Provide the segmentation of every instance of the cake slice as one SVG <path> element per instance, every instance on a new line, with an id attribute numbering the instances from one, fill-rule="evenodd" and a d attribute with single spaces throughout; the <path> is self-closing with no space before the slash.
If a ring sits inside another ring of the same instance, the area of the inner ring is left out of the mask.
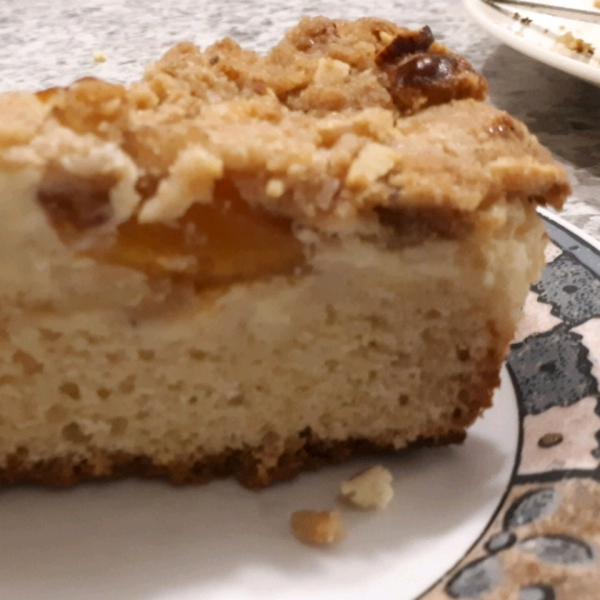
<path id="1" fill-rule="evenodd" d="M 545 236 L 537 205 L 561 206 L 570 188 L 564 171 L 519 121 L 485 103 L 486 82 L 467 62 L 435 42 L 429 28 L 413 32 L 382 20 L 336 21 L 304 18 L 266 57 L 243 49 L 227 39 L 202 51 L 188 42 L 175 47 L 129 87 L 91 79 L 37 93 L 0 94 L 0 482 L 37 482 L 55 485 L 128 475 L 164 476 L 179 484 L 232 476 L 252 488 L 360 453 L 463 441 L 465 430 L 488 406 L 529 285 L 541 274 Z"/>

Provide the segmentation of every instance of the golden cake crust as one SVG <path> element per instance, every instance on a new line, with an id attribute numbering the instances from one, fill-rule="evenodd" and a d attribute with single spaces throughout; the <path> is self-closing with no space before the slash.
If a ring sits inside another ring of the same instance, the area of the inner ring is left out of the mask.
<path id="1" fill-rule="evenodd" d="M 266 469 L 262 462 L 263 447 L 240 450 L 228 450 L 216 456 L 205 456 L 198 460 L 184 459 L 167 464 L 156 464 L 149 455 L 133 455 L 121 452 L 92 451 L 88 458 L 62 457 L 32 462 L 17 454 L 8 457 L 7 465 L 0 469 L 0 485 L 5 486 L 28 483 L 41 484 L 52 487 L 69 487 L 86 481 L 104 479 L 118 479 L 126 477 L 153 478 L 163 478 L 176 485 L 203 484 L 218 479 L 233 477 L 248 489 L 261 489 L 279 481 L 291 480 L 302 471 L 312 471 L 327 466 L 342 463 L 354 457 L 393 451 L 399 452 L 389 441 L 364 439 L 332 440 L 307 439 L 299 436 L 296 450 L 287 450 L 276 456 L 272 465 Z M 435 438 L 422 438 L 408 444 L 403 450 L 460 443 L 464 441 L 466 434 L 464 430 L 457 430 Z"/>

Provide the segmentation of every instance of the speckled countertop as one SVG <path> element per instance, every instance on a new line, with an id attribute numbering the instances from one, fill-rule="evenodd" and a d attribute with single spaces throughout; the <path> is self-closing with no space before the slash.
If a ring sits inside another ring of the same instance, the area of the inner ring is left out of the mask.
<path id="1" fill-rule="evenodd" d="M 177 41 L 189 40 L 204 46 L 224 36 L 231 36 L 247 47 L 263 51 L 279 39 L 284 29 L 292 25 L 304 14 L 349 18 L 371 15 L 386 18 L 407 26 L 430 25 L 438 39 L 467 58 L 489 78 L 492 102 L 523 120 L 567 167 L 572 177 L 574 193 L 562 216 L 600 240 L 600 89 L 523 56 L 498 42 L 473 23 L 457 0 L 379 0 L 376 4 L 366 0 L 126 0 L 79 0 L 76 4 L 65 0 L 0 0 L 0 91 L 12 89 L 35 89 L 68 83 L 83 75 L 94 75 L 114 81 L 127 82 L 139 77 L 146 63 L 158 57 Z M 95 62 L 94 53 L 105 54 L 107 61 Z"/>

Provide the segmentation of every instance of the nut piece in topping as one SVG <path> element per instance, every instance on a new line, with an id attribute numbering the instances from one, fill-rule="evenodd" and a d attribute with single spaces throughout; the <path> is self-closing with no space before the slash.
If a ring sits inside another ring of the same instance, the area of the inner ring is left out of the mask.
<path id="1" fill-rule="evenodd" d="M 392 499 L 394 494 L 392 486 L 392 475 L 387 469 L 380 465 L 376 465 L 355 475 L 347 481 L 342 482 L 341 487 L 341 493 L 342 497 L 352 504 L 363 509 L 382 509 L 386 507 Z"/>
<path id="2" fill-rule="evenodd" d="M 370 142 L 363 147 L 357 157 L 350 166 L 346 180 L 346 186 L 356 189 L 364 189 L 381 177 L 387 174 L 395 165 L 400 160 L 401 155 L 394 150 L 381 144 Z"/>
<path id="3" fill-rule="evenodd" d="M 290 520 L 291 529 L 295 537 L 301 542 L 308 545 L 317 545 L 324 546 L 338 543 L 344 539 L 346 535 L 344 526 L 337 511 L 298 510 L 292 514 Z"/>

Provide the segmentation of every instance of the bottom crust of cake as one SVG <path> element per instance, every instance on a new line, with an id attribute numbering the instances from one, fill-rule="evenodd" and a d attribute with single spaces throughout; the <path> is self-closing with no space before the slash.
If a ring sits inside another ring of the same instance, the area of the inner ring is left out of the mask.
<path id="1" fill-rule="evenodd" d="M 302 432 L 298 437 L 297 449 L 284 451 L 277 461 L 276 465 L 266 468 L 260 459 L 263 448 L 251 448 L 240 450 L 227 450 L 222 453 L 191 462 L 183 460 L 165 464 L 157 464 L 148 456 L 137 456 L 125 453 L 109 453 L 99 450 L 90 453 L 88 459 L 73 456 L 32 462 L 25 456 L 14 454 L 9 457 L 5 468 L 0 469 L 0 485 L 9 485 L 29 483 L 55 487 L 67 487 L 91 480 L 113 480 L 131 477 L 146 478 L 164 478 L 174 485 L 201 484 L 218 479 L 233 477 L 246 488 L 257 490 L 278 482 L 292 479 L 302 471 L 314 471 L 326 466 L 343 463 L 354 457 L 386 453 L 402 454 L 413 449 L 463 443 L 466 437 L 465 429 L 452 431 L 437 437 L 421 437 L 397 451 L 391 443 L 374 439 L 353 439 L 342 441 L 317 439 L 310 431 Z"/>

